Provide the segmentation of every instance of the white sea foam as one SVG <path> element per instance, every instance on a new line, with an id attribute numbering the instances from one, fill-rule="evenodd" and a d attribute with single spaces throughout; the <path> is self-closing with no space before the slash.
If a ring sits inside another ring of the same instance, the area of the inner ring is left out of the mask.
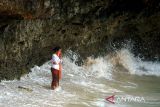
<path id="1" fill-rule="evenodd" d="M 104 84 L 106 80 L 111 82 L 114 81 L 113 74 L 114 69 L 116 68 L 116 63 L 120 64 L 132 75 L 136 74 L 141 75 L 153 75 L 160 76 L 160 65 L 157 61 L 156 63 L 152 62 L 144 62 L 135 57 L 127 50 L 122 50 L 113 55 L 108 55 L 105 57 L 100 57 L 95 59 L 90 57 L 83 66 L 79 66 L 75 64 L 74 58 L 77 59 L 75 54 L 71 61 L 68 57 L 69 56 L 63 57 L 63 65 L 62 80 L 60 83 L 61 87 L 54 91 L 50 89 L 51 79 L 51 74 L 50 69 L 51 65 L 50 61 L 39 67 L 35 65 L 35 67 L 31 68 L 31 72 L 25 76 L 21 77 L 21 80 L 17 80 L 9 81 L 3 80 L 0 84 L 0 107 L 69 107 L 73 104 L 77 104 L 85 106 L 91 106 L 102 107 L 106 106 L 117 107 L 117 105 L 109 105 L 104 102 L 105 97 L 104 96 L 109 93 L 111 94 L 116 92 L 119 93 L 124 93 L 124 91 L 116 88 L 109 84 Z M 137 88 L 137 84 L 130 82 L 126 83 L 128 84 L 124 84 L 120 87 L 130 88 L 132 87 Z M 103 80 L 102 83 L 99 81 Z M 118 106 L 119 107 L 122 105 Z"/>
<path id="2" fill-rule="evenodd" d="M 160 76 L 160 62 L 159 62 L 143 61 L 137 57 L 134 57 L 134 56 L 129 50 L 125 49 L 120 49 L 122 50 L 115 52 L 117 53 L 108 59 L 110 60 L 111 58 L 111 61 L 112 65 L 121 64 L 130 74 L 143 75 L 151 75 Z"/>

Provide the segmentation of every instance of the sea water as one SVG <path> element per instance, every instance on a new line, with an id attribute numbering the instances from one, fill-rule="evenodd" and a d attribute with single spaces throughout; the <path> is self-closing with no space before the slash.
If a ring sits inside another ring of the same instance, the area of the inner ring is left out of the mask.
<path id="1" fill-rule="evenodd" d="M 55 90 L 51 90 L 50 86 L 51 84 L 51 73 L 50 68 L 52 63 L 49 61 L 45 63 L 41 66 L 36 66 L 32 68 L 30 73 L 24 76 L 19 80 L 15 80 L 9 81 L 3 80 L 0 84 L 0 107 L 136 107 L 160 107 L 160 63 L 158 62 L 141 61 L 139 58 L 134 57 L 134 55 L 126 49 L 123 49 L 113 54 L 107 55 L 104 57 L 99 57 L 95 59 L 90 57 L 85 61 L 84 65 L 80 66 L 76 65 L 74 60 L 70 59 L 76 59 L 76 54 L 69 56 L 63 56 L 63 70 L 62 79 L 60 82 L 60 86 Z M 107 98 L 114 95 L 114 99 L 109 99 L 108 102 Z"/>

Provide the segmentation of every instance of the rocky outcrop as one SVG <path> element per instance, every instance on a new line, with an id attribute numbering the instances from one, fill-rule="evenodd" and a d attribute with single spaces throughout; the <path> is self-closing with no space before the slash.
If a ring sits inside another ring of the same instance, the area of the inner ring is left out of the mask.
<path id="1" fill-rule="evenodd" d="M 78 53 L 84 58 L 88 56 L 97 56 L 106 54 L 106 52 L 112 52 L 115 50 L 123 48 L 121 47 L 131 46 L 131 51 L 145 60 L 159 60 L 160 56 L 159 42 L 160 38 L 159 34 L 160 28 L 160 4 L 159 0 L 91 0 L 33 0 L 1 0 L 0 3 L 0 46 L 0 80 L 5 79 L 10 79 L 19 78 L 23 74 L 29 72 L 29 68 L 36 64 L 41 64 L 50 59 L 53 46 L 59 45 L 63 48 L 64 52 L 68 49 L 74 50 Z"/>

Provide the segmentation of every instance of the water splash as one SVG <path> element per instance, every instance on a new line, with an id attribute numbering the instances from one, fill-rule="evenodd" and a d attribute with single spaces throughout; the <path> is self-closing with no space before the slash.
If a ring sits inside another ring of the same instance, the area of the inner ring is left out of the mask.
<path id="1" fill-rule="evenodd" d="M 63 78 L 59 85 L 61 85 L 60 90 L 54 91 L 50 89 L 51 79 L 51 74 L 50 69 L 51 65 L 50 61 L 45 63 L 41 66 L 36 66 L 32 68 L 30 73 L 22 77 L 20 81 L 16 80 L 10 81 L 5 81 L 5 80 L 0 83 L 0 107 L 58 107 L 70 107 L 74 106 L 87 107 L 96 107 L 111 106 L 116 107 L 123 106 L 129 106 L 125 104 L 119 105 L 110 105 L 104 100 L 106 96 L 115 93 L 122 93 L 126 95 L 125 90 L 122 90 L 121 87 L 126 89 L 137 89 L 138 85 L 133 82 L 127 82 L 117 81 L 113 79 L 115 69 L 125 73 L 117 68 L 118 65 L 123 65 L 120 67 L 124 67 L 126 71 L 132 75 L 153 75 L 160 76 L 160 67 L 158 62 L 144 62 L 139 59 L 134 57 L 134 55 L 127 50 L 123 49 L 113 54 L 107 55 L 105 57 L 93 58 L 89 57 L 85 62 L 83 66 L 76 65 L 74 59 L 77 59 L 77 56 L 73 53 L 74 57 L 68 56 L 63 57 Z M 114 85 L 116 82 L 116 87 Z M 117 87 L 119 85 L 121 86 Z"/>
<path id="2" fill-rule="evenodd" d="M 142 75 L 149 75 L 160 76 L 160 62 L 143 61 L 139 58 L 134 56 L 128 49 L 122 49 L 118 51 L 115 53 L 113 53 L 110 55 L 105 56 L 107 57 L 107 61 L 108 59 L 112 65 L 114 69 L 112 70 L 115 70 L 117 66 L 120 66 L 124 68 L 123 70 L 125 70 L 131 74 Z"/>

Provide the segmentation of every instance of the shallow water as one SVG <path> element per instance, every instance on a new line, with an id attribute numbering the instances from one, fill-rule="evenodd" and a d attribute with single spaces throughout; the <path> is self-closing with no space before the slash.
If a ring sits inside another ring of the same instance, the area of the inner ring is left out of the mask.
<path id="1" fill-rule="evenodd" d="M 91 59 L 87 65 L 83 66 L 78 66 L 72 61 L 67 57 L 63 57 L 63 78 L 60 83 L 60 87 L 54 91 L 50 89 L 51 78 L 50 67 L 51 66 L 50 62 L 46 62 L 45 64 L 40 67 L 36 66 L 33 68 L 31 73 L 22 77 L 20 81 L 16 80 L 10 81 L 5 81 L 5 80 L 0 83 L 0 107 L 136 107 L 160 107 L 160 76 L 159 78 L 160 71 L 160 67 L 159 69 L 160 64 L 157 62 L 144 62 L 137 60 L 127 50 L 123 50 L 118 54 L 120 58 L 118 58 L 118 62 L 125 66 L 127 68 L 120 67 L 116 67 L 114 63 L 113 64 L 113 58 L 108 59 L 104 58 Z M 130 101 L 124 100 L 124 98 L 134 98 L 139 97 L 145 99 L 142 101 L 133 101 L 135 100 Z M 114 98 L 115 105 L 106 100 L 106 98 L 115 94 L 115 100 Z M 123 98 L 124 101 L 116 100 L 119 98 Z M 122 53 L 126 56 L 124 61 Z M 114 60 L 117 60 L 117 55 L 116 57 Z M 143 71 L 141 68 L 143 65 Z"/>

